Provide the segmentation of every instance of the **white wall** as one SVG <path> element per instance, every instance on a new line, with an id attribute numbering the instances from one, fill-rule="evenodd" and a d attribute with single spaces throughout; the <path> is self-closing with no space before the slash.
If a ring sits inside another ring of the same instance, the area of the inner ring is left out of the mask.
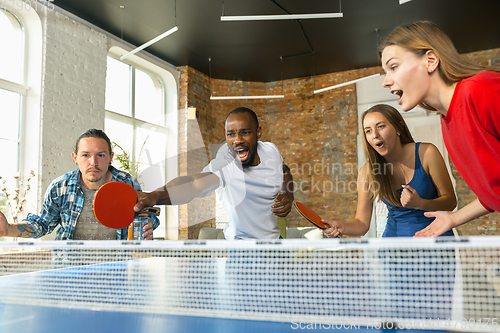
<path id="1" fill-rule="evenodd" d="M 41 136 L 40 155 L 42 183 L 41 189 L 43 194 L 51 181 L 57 177 L 76 168 L 71 156 L 75 141 L 82 132 L 90 128 L 102 129 L 104 125 L 104 114 L 107 43 L 107 39 L 105 35 L 69 18 L 56 10 L 52 11 L 46 10 L 41 16 L 44 38 L 43 49 L 44 57 L 42 75 L 41 122 Z"/>

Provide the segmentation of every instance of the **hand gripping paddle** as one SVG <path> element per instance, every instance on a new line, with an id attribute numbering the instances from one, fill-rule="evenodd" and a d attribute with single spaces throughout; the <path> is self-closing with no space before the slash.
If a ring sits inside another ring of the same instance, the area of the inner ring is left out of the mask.
<path id="1" fill-rule="evenodd" d="M 157 216 L 160 214 L 160 209 L 156 207 L 146 207 L 142 210 L 136 213 L 133 208 L 137 202 L 137 192 L 131 185 L 121 182 L 108 182 L 101 186 L 97 192 L 94 199 L 94 214 L 98 221 L 103 225 L 110 228 L 119 229 L 126 228 L 133 221 L 135 216 L 141 214 L 145 214 Z"/>
<path id="2" fill-rule="evenodd" d="M 317 227 L 324 230 L 328 228 L 329 227 L 322 222 L 321 221 L 321 217 L 311 209 L 305 205 L 299 202 L 294 202 L 294 206 L 300 215 L 308 221 L 313 224 Z"/>

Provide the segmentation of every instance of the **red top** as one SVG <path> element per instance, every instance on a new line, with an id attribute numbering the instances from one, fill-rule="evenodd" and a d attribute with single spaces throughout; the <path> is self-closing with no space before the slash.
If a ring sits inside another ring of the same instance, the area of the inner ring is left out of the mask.
<path id="1" fill-rule="evenodd" d="M 500 73 L 490 71 L 486 71 L 460 81 L 457 85 L 448 111 L 442 122 L 442 129 L 445 143 L 453 163 L 466 182 L 478 197 L 482 205 L 490 211 L 500 211 Z"/>

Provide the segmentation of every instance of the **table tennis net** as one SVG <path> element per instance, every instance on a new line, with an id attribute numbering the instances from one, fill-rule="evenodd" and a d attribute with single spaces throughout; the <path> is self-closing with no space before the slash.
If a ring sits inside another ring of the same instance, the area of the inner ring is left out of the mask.
<path id="1" fill-rule="evenodd" d="M 348 239 L 252 241 L 114 241 L 2 242 L 0 250 L 0 303 L 119 311 L 272 321 L 326 325 L 415 328 L 437 328 L 467 332 L 500 331 L 500 236 L 485 237 L 422 239 Z"/>

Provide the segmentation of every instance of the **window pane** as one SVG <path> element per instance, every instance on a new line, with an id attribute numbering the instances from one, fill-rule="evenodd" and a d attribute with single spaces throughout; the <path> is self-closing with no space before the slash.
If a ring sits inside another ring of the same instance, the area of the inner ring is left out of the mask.
<path id="1" fill-rule="evenodd" d="M 1 109 L 2 116 L 1 119 L 2 129 L 0 132 L 0 138 L 18 141 L 19 137 L 19 125 L 20 103 L 20 94 L 0 89 L 0 100 L 2 104 Z M 5 155 L 8 156 L 13 156 L 11 155 Z"/>
<path id="2" fill-rule="evenodd" d="M 106 88 L 105 105 L 106 110 L 113 111 L 124 115 L 131 116 L 130 99 L 130 66 L 115 59 L 108 56 L 107 61 Z"/>
<path id="3" fill-rule="evenodd" d="M 116 143 L 122 148 L 114 147 L 113 149 L 115 156 L 113 160 L 113 166 L 121 170 L 125 171 L 130 172 L 130 170 L 126 170 L 123 165 L 119 162 L 120 156 L 125 152 L 129 154 L 129 157 L 132 153 L 133 137 L 133 125 L 120 120 L 116 115 L 111 116 L 109 113 L 106 113 L 105 124 L 105 132 L 111 141 L 112 143 Z"/>
<path id="4" fill-rule="evenodd" d="M 0 184 L 1 185 L 5 179 L 6 183 L 5 185 L 10 193 L 12 193 L 12 189 L 14 189 L 16 185 L 14 177 L 18 171 L 18 144 L 17 142 L 0 139 L 0 150 L 4 156 L 8 156 L 9 158 L 4 160 L 5 163 L 0 163 L 0 176 L 2 176 L 2 181 Z"/>
<path id="5" fill-rule="evenodd" d="M 24 41 L 22 28 L 18 20 L 11 14 L 3 10 L 0 10 L 0 45 L 2 46 L 2 50 L 0 53 L 0 74 L 0 78 L 19 83 L 23 83 Z"/>
<path id="6" fill-rule="evenodd" d="M 139 168 L 140 174 L 139 179 L 145 191 L 151 191 L 161 186 L 165 183 L 165 167 L 166 163 L 165 159 L 166 153 L 166 137 L 164 129 L 156 126 L 151 129 L 151 125 L 145 125 L 141 128 L 137 128 L 136 133 L 137 140 L 136 141 L 136 150 L 138 159 L 140 153 L 140 161 Z"/>
<path id="7" fill-rule="evenodd" d="M 6 156 L 11 157 L 5 161 L 8 163 L 0 163 L 0 175 L 2 178 L 0 182 L 0 186 L 5 185 L 6 189 L 10 196 L 11 201 L 15 193 L 15 189 L 17 188 L 17 184 L 14 178 L 18 171 L 17 163 L 18 159 L 18 143 L 16 142 L 0 139 L 0 151 Z M 0 209 L 6 216 L 9 222 L 13 222 L 10 215 L 10 210 L 8 206 L 8 202 L 7 198 L 2 191 L 0 194 Z M 5 184 L 2 182 L 5 181 Z"/>
<path id="8" fill-rule="evenodd" d="M 136 142 L 136 149 L 138 157 L 140 156 L 140 163 L 146 166 L 145 167 L 165 161 L 165 148 L 166 138 L 162 128 L 155 127 L 151 128 L 151 125 L 146 125 L 136 130 L 137 141 Z"/>
<path id="9" fill-rule="evenodd" d="M 157 89 L 152 78 L 144 72 L 136 69 L 135 84 L 135 117 L 144 121 L 161 125 L 164 125 L 164 120 L 161 101 L 161 89 Z"/>
<path id="10" fill-rule="evenodd" d="M 106 85 L 106 110 L 111 112 L 106 112 L 105 126 L 107 134 L 112 142 L 118 143 L 123 149 L 114 148 L 115 155 L 113 165 L 119 169 L 129 172 L 138 179 L 142 189 L 146 191 L 152 191 L 166 183 L 165 171 L 166 143 L 165 112 L 163 103 L 164 93 L 158 80 L 147 73 L 125 64 L 120 65 L 119 61 L 108 57 L 108 73 Z M 129 160 L 139 161 L 131 170 L 124 167 L 119 161 L 119 155 L 123 155 L 123 151 L 129 154 Z M 165 233 L 165 214 L 163 211 L 159 217 L 161 223 L 154 233 L 154 237 L 163 237 Z M 122 103 L 121 111 L 126 100 L 127 104 L 127 112 L 120 111 L 118 107 L 112 105 Z M 128 68 L 126 77 L 124 68 Z M 131 107 L 130 101 L 134 101 L 133 107 Z M 126 87 L 131 90 L 124 91 Z"/>

